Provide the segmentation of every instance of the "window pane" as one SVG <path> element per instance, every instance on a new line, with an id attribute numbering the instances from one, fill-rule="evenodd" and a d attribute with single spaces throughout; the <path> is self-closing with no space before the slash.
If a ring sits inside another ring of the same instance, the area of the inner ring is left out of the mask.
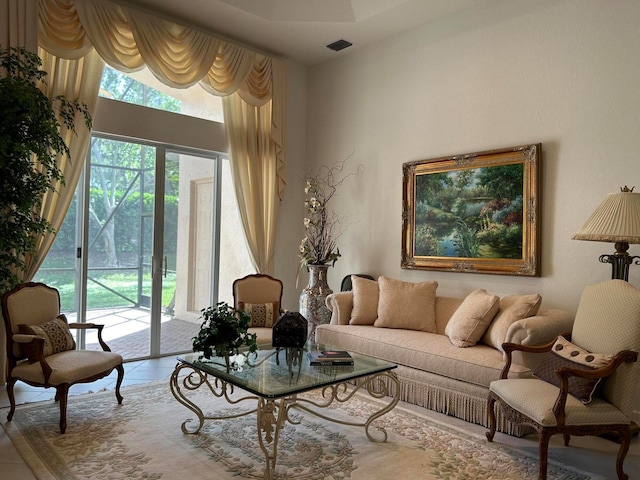
<path id="1" fill-rule="evenodd" d="M 146 68 L 140 71 L 131 73 L 125 73 L 117 71 L 108 66 L 105 66 L 99 95 L 106 98 L 190 116 L 223 123 L 222 98 L 209 94 L 198 85 L 185 89 L 175 89 L 162 83 Z"/>

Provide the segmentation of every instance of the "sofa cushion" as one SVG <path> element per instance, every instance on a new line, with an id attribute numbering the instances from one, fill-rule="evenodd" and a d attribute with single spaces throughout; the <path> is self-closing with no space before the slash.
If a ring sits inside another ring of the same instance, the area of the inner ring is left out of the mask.
<path id="1" fill-rule="evenodd" d="M 482 342 L 495 348 L 502 351 L 502 344 L 505 340 L 508 329 L 516 321 L 536 315 L 539 309 L 542 300 L 540 294 L 531 294 L 529 295 L 510 295 L 501 299 L 498 312 L 486 331 L 482 338 Z"/>
<path id="2" fill-rule="evenodd" d="M 436 314 L 437 333 L 444 335 L 446 327 L 450 319 L 461 304 L 464 299 L 456 297 L 436 296 L 435 310 Z"/>
<path id="3" fill-rule="evenodd" d="M 462 349 L 452 345 L 447 336 L 433 333 L 400 329 L 374 328 L 370 326 L 354 325 L 319 325 L 317 331 L 317 338 L 320 343 L 338 349 L 351 351 L 368 355 L 398 364 L 488 388 L 490 382 L 499 379 L 504 364 L 502 353 L 491 347 L 479 344 L 471 348 Z M 531 370 L 521 365 L 513 364 L 510 372 L 511 378 L 531 377 Z"/>
<path id="4" fill-rule="evenodd" d="M 547 353 L 543 361 L 533 372 L 534 376 L 558 387 L 562 386 L 560 379 L 556 372 L 558 368 L 571 368 L 581 370 L 591 370 L 605 366 L 612 361 L 614 355 L 591 353 L 577 346 L 560 336 L 553 345 L 551 351 Z M 594 394 L 603 378 L 590 379 L 574 376 L 570 376 L 568 384 L 569 393 L 579 399 L 582 403 L 587 404 L 591 402 Z"/>
<path id="5" fill-rule="evenodd" d="M 437 282 L 410 283 L 381 276 L 378 280 L 379 292 L 377 319 L 374 324 L 375 327 L 393 328 L 437 332 L 435 317 L 435 303 Z"/>
<path id="6" fill-rule="evenodd" d="M 44 338 L 44 356 L 49 356 L 63 351 L 74 350 L 76 346 L 74 338 L 70 331 L 65 314 L 60 314 L 57 318 L 41 324 L 36 325 L 18 324 L 18 331 L 23 334 L 35 335 Z M 38 352 L 34 344 L 25 346 L 25 353 L 31 362 L 37 361 L 38 357 Z"/>
<path id="7" fill-rule="evenodd" d="M 377 317 L 379 293 L 379 287 L 377 281 L 359 277 L 355 275 L 351 275 L 353 298 L 353 307 L 349 323 L 353 325 L 373 325 Z"/>
<path id="8" fill-rule="evenodd" d="M 470 347 L 475 345 L 479 341 L 498 311 L 500 299 L 497 295 L 489 294 L 485 289 L 479 289 L 470 293 L 454 313 L 450 319 L 444 332 L 449 338 L 452 343 L 458 347 Z"/>

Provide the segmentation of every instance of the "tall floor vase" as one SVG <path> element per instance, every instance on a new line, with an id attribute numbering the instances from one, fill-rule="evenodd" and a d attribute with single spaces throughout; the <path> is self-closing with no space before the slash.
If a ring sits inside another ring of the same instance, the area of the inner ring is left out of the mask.
<path id="1" fill-rule="evenodd" d="M 326 297 L 333 292 L 329 287 L 327 281 L 327 272 L 330 265 L 308 265 L 309 279 L 308 285 L 304 288 L 300 296 L 299 305 L 299 313 L 308 320 L 308 342 L 316 343 L 316 329 L 318 325 L 329 323 L 331 318 L 331 313 L 325 304 Z"/>

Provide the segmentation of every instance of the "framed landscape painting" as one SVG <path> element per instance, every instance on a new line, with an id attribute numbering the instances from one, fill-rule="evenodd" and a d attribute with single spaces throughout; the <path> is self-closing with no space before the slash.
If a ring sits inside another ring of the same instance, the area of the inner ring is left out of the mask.
<path id="1" fill-rule="evenodd" d="M 539 216 L 540 208 L 539 187 L 541 143 L 405 163 L 403 169 L 402 268 L 529 276 L 539 276 Z"/>

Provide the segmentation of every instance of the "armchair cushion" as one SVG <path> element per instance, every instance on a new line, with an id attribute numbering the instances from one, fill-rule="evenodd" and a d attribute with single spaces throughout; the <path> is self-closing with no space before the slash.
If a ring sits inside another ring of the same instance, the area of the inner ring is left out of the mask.
<path id="1" fill-rule="evenodd" d="M 467 347 L 474 346 L 480 339 L 493 319 L 497 312 L 499 307 L 499 297 L 488 293 L 483 289 L 479 289 L 470 293 L 454 313 L 450 319 L 445 329 L 445 333 L 453 344 L 459 347 Z"/>
<path id="2" fill-rule="evenodd" d="M 250 303 L 238 302 L 238 309 L 248 314 L 251 318 L 249 327 L 266 327 L 271 328 L 279 316 L 279 301 L 266 303 L 256 304 Z"/>
<path id="3" fill-rule="evenodd" d="M 582 370 L 591 370 L 603 367 L 610 363 L 614 356 L 609 354 L 599 354 L 591 353 L 577 346 L 560 336 L 539 366 L 534 370 L 533 375 L 553 385 L 560 387 L 560 378 L 556 371 L 560 368 L 570 368 Z M 568 392 L 585 404 L 589 404 L 592 400 L 594 395 L 603 378 L 592 379 L 570 376 L 568 383 Z"/>
<path id="4" fill-rule="evenodd" d="M 559 388 L 540 379 L 524 379 L 510 378 L 491 382 L 490 390 L 500 397 L 509 406 L 543 426 L 548 427 L 557 425 L 557 421 L 552 409 L 559 392 Z M 566 402 L 565 411 L 565 425 L 577 426 L 590 425 L 628 424 L 630 419 L 612 405 L 600 398 L 595 398 L 591 404 L 586 405 L 576 398 L 569 395 Z"/>
<path id="5" fill-rule="evenodd" d="M 373 325 L 378 315 L 379 287 L 377 281 L 367 279 L 352 275 L 353 307 L 350 319 L 348 324 L 355 325 Z"/>
<path id="6" fill-rule="evenodd" d="M 74 350 L 76 346 L 75 342 L 68 325 L 65 314 L 61 314 L 53 320 L 37 325 L 18 324 L 18 331 L 23 334 L 35 335 L 44 338 L 44 356 L 49 356 L 53 354 L 69 350 Z M 24 347 L 27 356 L 30 362 L 34 362 L 38 360 L 38 353 L 35 347 L 35 343 Z"/>
<path id="7" fill-rule="evenodd" d="M 51 355 L 45 360 L 52 370 L 52 372 L 47 384 L 54 386 L 64 383 L 72 384 L 83 381 L 101 372 L 107 372 L 121 364 L 123 360 L 121 355 L 112 352 L 81 350 L 72 350 Z M 13 376 L 22 380 L 44 385 L 46 382 L 44 374 L 40 364 L 35 363 L 21 362 L 12 371 Z"/>

